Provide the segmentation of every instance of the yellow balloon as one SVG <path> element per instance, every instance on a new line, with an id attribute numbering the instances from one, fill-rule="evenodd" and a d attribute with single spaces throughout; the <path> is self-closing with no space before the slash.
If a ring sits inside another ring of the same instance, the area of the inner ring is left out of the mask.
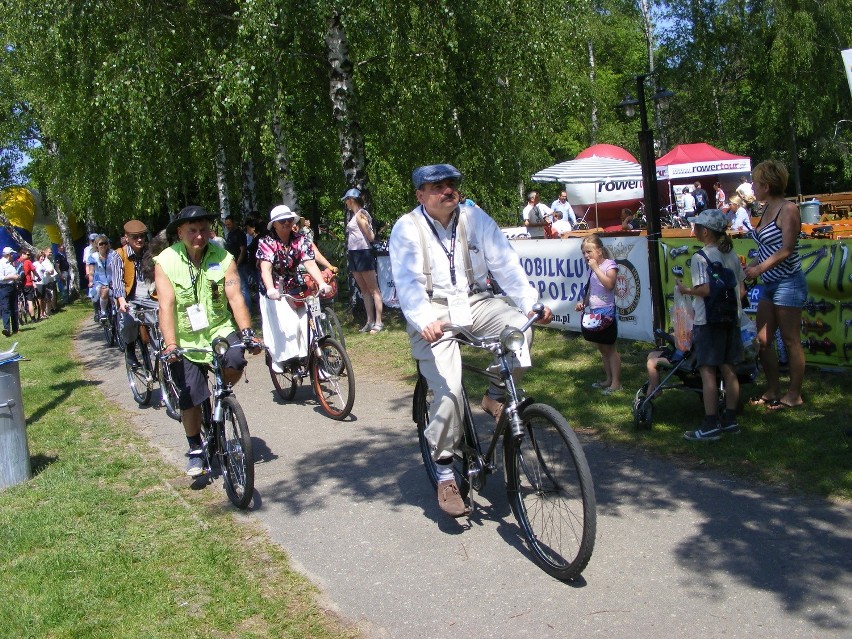
<path id="1" fill-rule="evenodd" d="M 13 226 L 32 232 L 35 218 L 42 213 L 40 198 L 31 190 L 21 186 L 12 186 L 4 189 L 0 193 L 0 208 L 5 216 Z"/>

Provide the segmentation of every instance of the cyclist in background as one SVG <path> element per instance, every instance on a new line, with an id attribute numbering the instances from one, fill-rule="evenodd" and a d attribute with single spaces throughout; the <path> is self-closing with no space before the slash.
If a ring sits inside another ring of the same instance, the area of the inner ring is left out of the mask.
<path id="1" fill-rule="evenodd" d="M 219 337 L 226 338 L 232 346 L 242 342 L 252 353 L 260 350 L 260 342 L 254 337 L 249 312 L 241 291 L 240 279 L 234 259 L 226 250 L 211 241 L 211 222 L 216 217 L 199 206 L 187 206 L 167 227 L 168 236 L 177 235 L 178 240 L 155 257 L 155 282 L 159 306 L 159 321 L 164 345 L 162 354 L 167 355 L 177 348 L 209 348 L 213 340 Z M 212 360 L 212 354 L 188 352 L 170 364 L 179 395 L 179 408 L 189 447 L 186 473 L 193 478 L 203 474 L 201 427 L 201 406 L 210 396 L 207 380 L 207 366 Z M 223 375 L 227 383 L 234 384 L 239 380 L 247 363 L 242 349 L 232 348 L 225 354 Z"/>
<path id="2" fill-rule="evenodd" d="M 86 267 L 87 271 L 89 290 L 89 296 L 93 302 L 98 320 L 102 323 L 109 320 L 108 308 L 110 293 L 110 275 L 108 265 L 114 252 L 110 248 L 110 240 L 104 235 L 98 235 L 94 241 L 96 250 L 89 255 Z"/>
<path id="3" fill-rule="evenodd" d="M 140 366 L 135 350 L 139 327 L 139 322 L 128 310 L 128 302 L 135 302 L 142 306 L 156 307 L 156 301 L 153 292 L 153 282 L 143 276 L 143 263 L 147 242 L 147 227 L 143 222 L 134 219 L 125 223 L 123 228 L 126 241 L 125 245 L 114 251 L 108 265 L 112 284 L 112 293 L 119 311 L 119 330 L 126 347 L 126 357 L 131 366 L 135 368 Z"/>

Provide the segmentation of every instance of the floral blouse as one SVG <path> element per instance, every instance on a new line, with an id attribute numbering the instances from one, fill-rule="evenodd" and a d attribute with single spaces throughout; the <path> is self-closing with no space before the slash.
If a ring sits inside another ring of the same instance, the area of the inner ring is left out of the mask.
<path id="1" fill-rule="evenodd" d="M 297 271 L 299 265 L 307 260 L 314 260 L 315 256 L 311 244 L 302 233 L 291 233 L 289 241 L 286 245 L 274 235 L 265 235 L 259 240 L 256 255 L 257 261 L 271 262 L 273 280 L 276 284 L 279 280 L 283 280 L 283 290 L 286 291 L 298 288 L 300 283 Z"/>

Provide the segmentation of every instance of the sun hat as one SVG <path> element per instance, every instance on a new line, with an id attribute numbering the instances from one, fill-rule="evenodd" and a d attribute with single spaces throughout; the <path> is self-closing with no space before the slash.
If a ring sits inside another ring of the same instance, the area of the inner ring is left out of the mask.
<path id="1" fill-rule="evenodd" d="M 123 227 L 125 233 L 130 234 L 138 234 L 147 232 L 147 228 L 145 224 L 137 219 L 133 219 L 125 223 Z"/>
<path id="2" fill-rule="evenodd" d="M 287 206 L 282 204 L 274 207 L 270 212 L 270 219 L 267 225 L 267 230 L 271 230 L 273 223 L 277 221 L 281 221 L 291 219 L 296 223 L 300 218 L 300 216 L 294 212 Z"/>
<path id="3" fill-rule="evenodd" d="M 722 233 L 726 231 L 728 224 L 728 220 L 724 213 L 718 209 L 706 209 L 691 220 L 696 224 L 717 232 Z"/>
<path id="4" fill-rule="evenodd" d="M 341 202 L 345 202 L 348 198 L 361 198 L 361 191 L 356 188 L 349 188 L 345 193 L 341 199 Z"/>
<path id="5" fill-rule="evenodd" d="M 412 179 L 415 189 L 421 189 L 423 184 L 439 182 L 448 179 L 454 179 L 461 182 L 462 174 L 453 165 L 447 164 L 437 164 L 433 165 L 428 165 L 419 167 L 412 172 Z"/>
<path id="6" fill-rule="evenodd" d="M 15 252 L 13 248 L 8 246 L 3 248 L 2 253 L 4 255 L 6 255 L 11 254 Z"/>
<path id="7" fill-rule="evenodd" d="M 181 225 L 188 222 L 202 220 L 213 221 L 217 216 L 208 212 L 203 207 L 196 205 L 192 205 L 186 207 L 181 210 L 176 218 L 167 225 L 167 233 L 174 234 Z"/>

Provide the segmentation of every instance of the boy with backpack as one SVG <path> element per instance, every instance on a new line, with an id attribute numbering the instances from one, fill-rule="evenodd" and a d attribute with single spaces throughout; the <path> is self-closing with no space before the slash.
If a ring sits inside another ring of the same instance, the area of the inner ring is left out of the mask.
<path id="1" fill-rule="evenodd" d="M 702 382 L 705 417 L 699 429 L 685 432 L 684 437 L 691 441 L 717 441 L 723 433 L 739 434 L 736 412 L 739 396 L 739 383 L 735 367 L 742 359 L 743 347 L 739 326 L 740 298 L 745 294 L 743 270 L 738 256 L 732 250 L 731 238 L 726 233 L 728 220 L 720 209 L 707 209 L 695 217 L 695 237 L 705 245 L 693 256 L 691 264 L 692 287 L 685 287 L 679 280 L 677 284 L 680 293 L 696 297 L 693 333 L 693 345 Z M 722 415 L 718 414 L 717 368 L 721 371 L 726 391 L 726 407 Z"/>
<path id="2" fill-rule="evenodd" d="M 702 187 L 700 181 L 695 181 L 692 195 L 695 201 L 695 209 L 696 213 L 700 213 L 709 207 L 709 197 L 707 192 Z"/>

